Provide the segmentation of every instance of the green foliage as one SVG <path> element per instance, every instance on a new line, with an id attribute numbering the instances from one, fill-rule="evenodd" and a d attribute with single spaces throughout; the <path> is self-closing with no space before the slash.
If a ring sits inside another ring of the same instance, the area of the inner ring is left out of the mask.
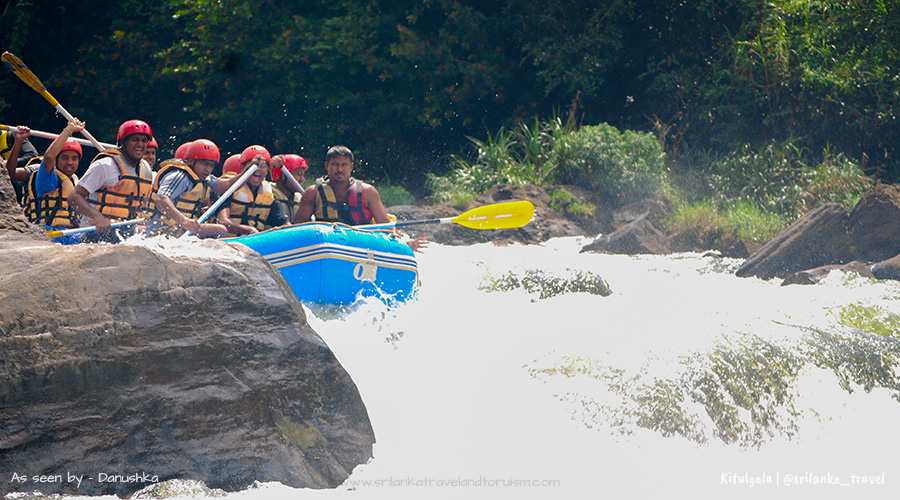
<path id="1" fill-rule="evenodd" d="M 683 65 L 674 71 L 684 75 L 663 88 L 671 92 L 687 78 L 692 78 L 690 115 L 682 118 L 683 126 L 690 126 L 695 143 L 733 150 L 749 140 L 755 146 L 770 140 L 792 140 L 799 145 L 816 150 L 829 147 L 856 158 L 895 158 L 899 137 L 897 108 L 900 103 L 900 81 L 896 77 L 900 69 L 900 11 L 895 4 L 882 2 L 851 2 L 844 0 L 778 0 L 757 4 L 755 14 L 743 18 L 741 27 L 721 39 L 720 52 L 701 76 Z M 882 174 L 892 181 L 900 170 L 893 160 L 888 160 L 890 171 Z"/>
<path id="2" fill-rule="evenodd" d="M 584 217 L 590 217 L 595 215 L 597 210 L 596 206 L 590 203 L 577 201 L 577 197 L 564 189 L 560 188 L 550 190 L 548 194 L 550 201 L 550 208 L 560 213 Z"/>
<path id="3" fill-rule="evenodd" d="M 475 162 L 470 162 L 460 155 L 451 156 L 455 168 L 445 177 L 430 175 L 425 185 L 432 191 L 431 198 L 436 201 L 447 201 L 465 192 L 465 199 L 471 194 L 476 195 L 499 183 L 523 184 L 528 183 L 543 185 L 551 178 L 560 163 L 557 145 L 571 133 L 571 127 L 562 123 L 561 119 L 557 117 L 542 123 L 536 117 L 532 126 L 522 122 L 511 131 L 503 127 L 483 141 L 468 137 L 477 154 Z"/>
<path id="4" fill-rule="evenodd" d="M 560 160 L 560 165 L 555 177 L 561 183 L 578 185 L 594 192 L 602 198 L 609 199 L 616 207 L 656 196 L 667 186 L 667 171 L 665 165 L 665 155 L 659 142 L 652 134 L 628 131 L 621 132 L 607 124 L 586 126 L 568 135 L 554 145 Z"/>
<path id="5" fill-rule="evenodd" d="M 632 18 L 635 7 L 634 2 L 618 0 L 573 0 L 553 2 L 548 4 L 524 0 L 510 0 L 506 11 L 515 19 L 526 57 L 533 63 L 539 80 L 547 94 L 559 90 L 571 98 L 582 93 L 595 94 L 600 90 L 608 72 L 619 60 L 626 42 L 623 29 Z"/>
<path id="6" fill-rule="evenodd" d="M 711 200 L 705 200 L 694 203 L 676 203 L 671 214 L 662 222 L 666 230 L 680 236 L 682 241 L 698 246 L 717 248 L 726 248 L 741 240 L 764 242 L 769 240 L 787 227 L 788 221 L 786 217 L 764 211 L 748 200 L 741 200 L 717 203 Z"/>
<path id="7" fill-rule="evenodd" d="M 539 123 L 528 118 L 552 109 L 565 109 L 566 125 L 607 123 L 619 130 L 654 131 L 670 165 L 685 167 L 680 155 L 706 149 L 745 167 L 736 178 L 752 178 L 755 200 L 768 210 L 800 210 L 847 188 L 833 188 L 841 158 L 889 182 L 900 177 L 900 7 L 890 1 L 804 0 L 700 0 L 693 2 L 617 0 L 561 0 L 552 2 L 432 0 L 425 2 L 366 0 L 243 2 L 236 0 L 83 0 L 53 7 L 31 0 L 11 0 L 0 15 L 0 45 L 24 59 L 66 108 L 87 122 L 94 136 L 109 142 L 122 119 L 141 118 L 150 122 L 168 154 L 181 142 L 201 136 L 213 139 L 228 154 L 258 142 L 275 151 L 318 157 L 331 145 L 345 143 L 367 161 L 358 163 L 357 175 L 375 183 L 388 179 L 418 193 L 428 175 L 455 177 L 444 158 L 465 150 L 467 137 L 505 128 L 508 138 L 492 137 L 475 148 L 509 145 L 511 165 L 472 163 L 487 172 L 466 171 L 456 192 L 472 193 L 477 185 L 504 179 L 542 184 L 567 176 L 626 199 L 643 196 L 640 178 L 650 179 L 643 192 L 658 191 L 657 163 L 614 165 L 630 154 L 621 146 L 610 147 L 601 166 L 580 158 L 559 138 L 572 132 L 557 122 Z M 836 165 L 826 165 L 819 179 L 786 180 L 781 186 L 798 185 L 815 194 L 813 200 L 797 201 L 799 193 L 774 193 L 746 170 L 768 164 L 768 159 L 740 159 L 743 154 L 777 157 L 788 141 L 799 151 L 828 151 Z M 56 131 L 63 125 L 55 110 L 13 77 L 0 80 L 0 106 L 6 123 Z M 591 143 L 627 144 L 635 138 L 603 138 L 596 130 Z M 71 24 L 73 19 L 91 19 L 74 29 L 53 29 Z"/>
<path id="8" fill-rule="evenodd" d="M 677 188 L 692 200 L 707 198 L 721 201 L 748 200 L 769 213 L 780 214 L 792 220 L 827 202 L 837 202 L 851 208 L 863 193 L 872 186 L 873 181 L 863 174 L 860 166 L 842 154 L 834 154 L 829 150 L 823 151 L 822 161 L 816 162 L 809 158 L 809 154 L 790 141 L 781 143 L 771 141 L 757 150 L 746 144 L 736 151 L 723 155 L 700 151 L 688 151 L 680 158 L 678 172 L 673 178 Z"/>
<path id="9" fill-rule="evenodd" d="M 404 188 L 401 186 L 393 186 L 387 185 L 378 187 L 378 192 L 385 207 L 388 207 L 400 205 L 408 205 L 415 202 L 416 198 Z"/>

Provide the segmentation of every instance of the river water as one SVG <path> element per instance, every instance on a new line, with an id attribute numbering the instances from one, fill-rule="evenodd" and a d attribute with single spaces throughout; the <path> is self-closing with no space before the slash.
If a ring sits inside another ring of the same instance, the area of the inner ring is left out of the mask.
<path id="1" fill-rule="evenodd" d="M 371 302 L 346 315 L 312 309 L 310 321 L 357 383 L 376 432 L 375 459 L 356 470 L 340 489 L 301 495 L 349 498 L 645 498 L 664 496 L 704 498 L 776 496 L 897 498 L 900 488 L 896 449 L 900 441 L 900 282 L 878 281 L 836 273 L 816 286 L 780 286 L 780 281 L 737 278 L 732 274 L 742 261 L 695 254 L 660 256 L 622 256 L 578 253 L 585 239 L 563 237 L 539 246 L 432 246 L 419 260 L 422 286 L 417 300 L 391 310 Z M 612 292 L 609 296 L 559 292 L 551 284 L 578 274 L 603 277 Z M 302 492 L 271 484 L 233 496 L 240 498 L 297 497 Z M 538 277 L 530 287 L 514 287 L 527 276 Z"/>
<path id="2" fill-rule="evenodd" d="M 310 324 L 323 337 L 355 381 L 368 410 L 377 438 L 373 461 L 356 468 L 348 480 L 334 491 L 299 490 L 268 482 L 225 497 L 229 499 L 308 498 L 682 498 L 833 497 L 896 498 L 900 490 L 897 450 L 900 443 L 900 282 L 871 280 L 836 272 L 816 286 L 780 286 L 780 282 L 733 276 L 741 261 L 697 254 L 642 256 L 579 254 L 584 238 L 560 238 L 538 245 L 452 247 L 433 244 L 419 259 L 422 286 L 416 300 L 390 309 L 375 299 L 345 313 L 318 307 L 307 309 Z M 603 277 L 612 293 L 606 296 L 566 291 L 552 284 L 577 275 Z"/>

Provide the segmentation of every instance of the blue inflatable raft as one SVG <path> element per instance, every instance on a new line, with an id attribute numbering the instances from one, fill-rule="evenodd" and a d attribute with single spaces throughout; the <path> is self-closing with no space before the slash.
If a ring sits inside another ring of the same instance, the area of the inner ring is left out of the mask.
<path id="1" fill-rule="evenodd" d="M 301 302 L 338 305 L 354 303 L 359 297 L 377 297 L 387 301 L 405 301 L 411 297 L 418 283 L 417 264 L 411 248 L 386 231 L 360 229 L 342 224 L 310 222 L 266 231 L 261 233 L 229 239 L 249 247 L 259 253 L 281 273 Z"/>

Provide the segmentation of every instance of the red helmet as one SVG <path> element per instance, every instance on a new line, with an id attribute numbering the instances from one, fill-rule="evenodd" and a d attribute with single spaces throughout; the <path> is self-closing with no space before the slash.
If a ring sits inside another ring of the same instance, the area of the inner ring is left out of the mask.
<path id="1" fill-rule="evenodd" d="M 199 139 L 190 143 L 190 145 L 186 150 L 184 157 L 185 160 L 192 159 L 210 160 L 218 163 L 220 156 L 219 148 L 212 141 L 205 139 Z"/>
<path id="2" fill-rule="evenodd" d="M 271 157 L 267 149 L 262 146 L 258 145 L 253 145 L 246 148 L 241 154 L 239 160 L 242 165 L 247 162 L 257 157 L 257 156 L 261 156 L 265 159 L 267 163 L 271 164 Z"/>
<path id="3" fill-rule="evenodd" d="M 151 137 L 149 142 L 148 143 L 147 147 L 155 147 L 158 151 L 159 146 L 157 140 L 156 141 L 155 137 Z"/>
<path id="4" fill-rule="evenodd" d="M 150 127 L 146 122 L 139 120 L 128 120 L 121 124 L 118 130 L 117 137 L 117 141 L 120 142 L 127 137 L 134 134 L 144 134 L 151 138 L 153 137 L 152 131 Z"/>
<path id="5" fill-rule="evenodd" d="M 174 157 L 181 160 L 185 159 L 185 155 L 188 148 L 191 144 L 190 140 L 189 142 L 184 143 L 177 148 Z"/>
<path id="6" fill-rule="evenodd" d="M 283 166 L 286 167 L 289 172 L 292 172 L 298 168 L 308 169 L 308 164 L 304 158 L 295 154 L 285 154 L 283 157 Z M 272 169 L 271 176 L 273 181 L 277 182 L 282 173 L 281 169 Z"/>
<path id="7" fill-rule="evenodd" d="M 240 173 L 240 154 L 234 154 L 227 158 L 223 164 L 223 175 L 230 172 L 237 174 Z"/>
<path id="8" fill-rule="evenodd" d="M 80 161 L 83 155 L 82 147 L 78 141 L 72 138 L 68 138 L 59 153 L 60 154 L 65 151 L 73 151 L 77 153 Z"/>

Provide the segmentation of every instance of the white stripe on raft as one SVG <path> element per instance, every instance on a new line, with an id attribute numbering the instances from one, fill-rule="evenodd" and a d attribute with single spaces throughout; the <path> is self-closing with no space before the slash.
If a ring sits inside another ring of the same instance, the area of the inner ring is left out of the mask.
<path id="1" fill-rule="evenodd" d="M 382 267 L 406 270 L 417 273 L 417 265 L 414 258 L 384 252 L 380 252 L 342 245 L 322 243 L 293 250 L 264 255 L 265 259 L 276 268 L 283 268 L 325 258 L 330 258 L 357 263 L 372 263 Z"/>

